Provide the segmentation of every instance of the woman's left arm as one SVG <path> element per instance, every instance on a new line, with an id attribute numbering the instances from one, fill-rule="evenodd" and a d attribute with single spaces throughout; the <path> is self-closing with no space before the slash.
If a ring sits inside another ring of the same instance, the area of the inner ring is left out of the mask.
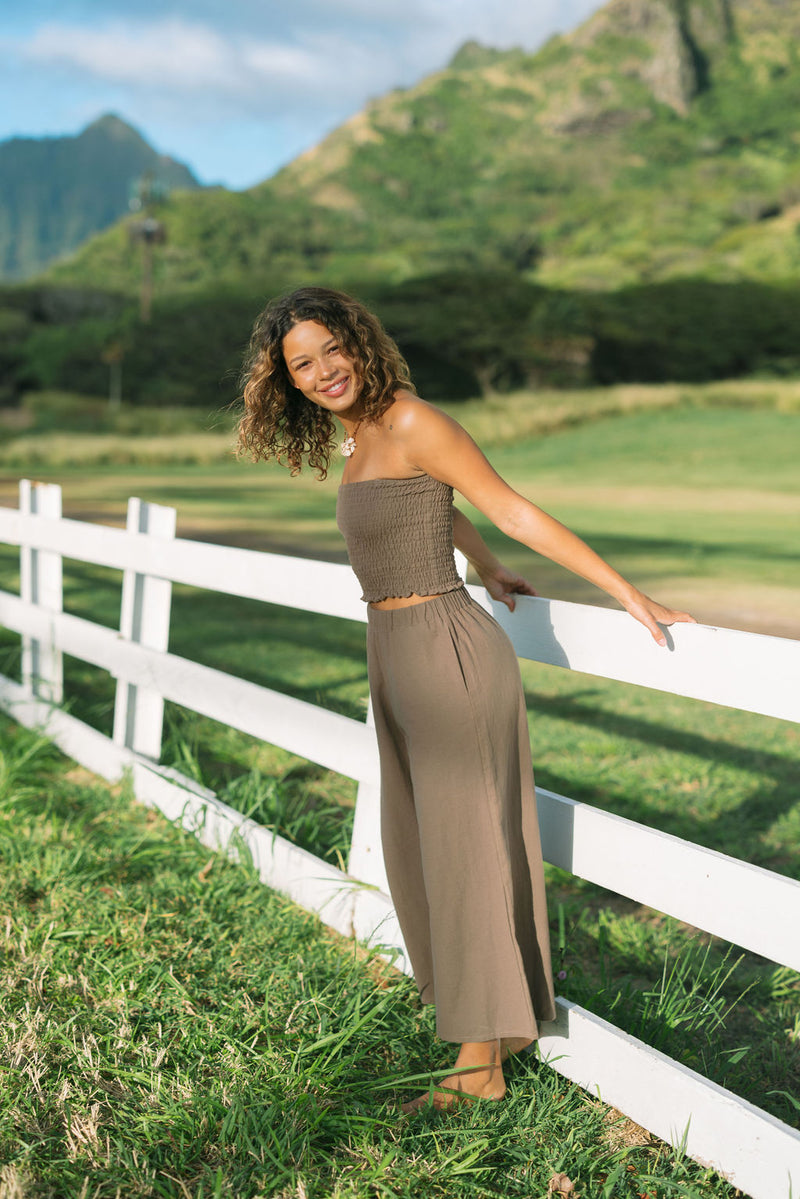
<path id="1" fill-rule="evenodd" d="M 588 580 L 619 601 L 625 609 L 648 629 L 658 644 L 665 645 L 666 639 L 660 625 L 695 621 L 688 613 L 668 608 L 647 596 L 625 579 L 574 533 L 560 522 L 513 490 L 494 470 L 476 444 L 463 428 L 445 414 L 429 405 L 409 397 L 395 414 L 394 424 L 404 442 L 409 463 L 452 486 L 485 515 L 504 533 Z"/>
<path id="2" fill-rule="evenodd" d="M 686 612 L 671 609 L 650 598 L 629 582 L 566 526 L 522 497 L 518 496 L 519 503 L 511 505 L 507 522 L 498 525 L 502 530 L 531 548 L 588 580 L 619 601 L 626 610 L 646 627 L 659 645 L 666 646 L 666 638 L 660 626 L 681 622 L 694 623 L 694 618 Z"/>

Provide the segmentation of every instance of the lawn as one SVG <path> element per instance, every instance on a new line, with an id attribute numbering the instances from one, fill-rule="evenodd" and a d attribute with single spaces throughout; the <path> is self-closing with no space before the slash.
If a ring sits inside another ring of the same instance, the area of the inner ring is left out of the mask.
<path id="1" fill-rule="evenodd" d="M 566 1174 L 584 1199 L 734 1196 L 730 1185 L 676 1153 L 537 1061 L 518 1058 L 508 1070 L 509 1095 L 502 1105 L 477 1104 L 450 1117 L 401 1117 L 398 1103 L 423 1085 L 430 1065 L 444 1069 L 450 1053 L 434 1040 L 430 1010 L 418 1007 L 411 982 L 262 886 L 246 863 L 234 866 L 133 802 L 123 787 L 110 790 L 58 756 L 46 742 L 0 718 L 0 951 L 4 960 L 0 982 L 0 1191 L 4 1198 L 38 1196 L 125 1199 L 136 1196 L 203 1199 L 218 1196 L 330 1199 L 432 1199 L 545 1196 L 553 1176 Z M 695 996 L 696 1019 L 710 1040 L 716 1023 L 712 1006 Z"/>
<path id="2" fill-rule="evenodd" d="M 543 1195 L 550 1170 L 578 1178 L 581 1196 L 733 1194 L 657 1144 L 622 1144 L 595 1103 L 531 1062 L 512 1067 L 512 1102 L 488 1119 L 483 1109 L 411 1130 L 392 1113 L 392 1081 L 448 1060 L 405 981 L 324 933 L 319 925 L 261 889 L 247 873 L 214 859 L 199 893 L 211 903 L 218 878 L 231 905 L 213 902 L 216 925 L 201 936 L 192 925 L 196 880 L 211 859 L 160 822 L 39 752 L 36 781 L 13 799 L 6 840 L 22 863 L 6 899 L 13 926 L 33 954 L 22 974 L 34 976 L 42 961 L 53 976 L 77 979 L 87 937 L 102 960 L 87 993 L 42 994 L 44 1028 L 60 1028 L 68 1002 L 80 1033 L 113 1047 L 113 1005 L 88 996 L 145 973 L 134 989 L 145 1009 L 171 1012 L 141 1050 L 124 1043 L 140 1079 L 118 1106 L 82 1082 L 82 1111 L 100 1103 L 91 1177 L 98 1195 L 111 1194 L 111 1160 L 124 1161 L 131 1194 L 354 1195 Z M 659 403 L 530 436 L 530 412 L 499 413 L 490 457 L 515 486 L 568 522 L 646 589 L 715 623 L 799 636 L 797 535 L 800 489 L 796 465 L 800 417 L 776 404 L 758 407 Z M 527 663 L 522 665 L 539 784 L 800 879 L 800 734 L 785 723 Z M 549 869 L 552 927 L 562 992 L 788 1121 L 797 1123 L 800 1065 L 797 976 L 560 872 Z M 344 556 L 333 519 L 336 483 L 221 458 L 208 463 L 36 468 L 37 477 L 62 481 L 67 512 L 90 519 L 120 521 L 128 494 L 178 506 L 179 534 L 335 559 Z M 363 716 L 367 693 L 362 625 L 176 587 L 171 650 L 353 716 Z M 199 778 L 231 803 L 334 862 L 346 856 L 355 788 L 340 777 L 168 704 L 165 759 Z M 31 1171 L 38 1151 L 49 1163 L 27 1193 L 46 1194 L 47 1179 L 76 1177 L 90 1159 L 70 1147 L 59 1086 L 84 1061 L 52 1031 L 58 1068 L 42 1091 L 50 1105 L 42 1138 L 14 1139 L 14 1169 Z M 114 627 L 119 615 L 119 577 L 70 562 L 66 572 L 66 608 Z M 109 732 L 114 695 L 109 677 L 68 658 L 66 691 L 75 714 Z M 601 602 L 592 588 L 491 533 L 508 561 L 532 574 L 542 594 Z M 158 1052 L 173 1044 L 166 1111 L 149 1123 Z M 62 893 L 69 934 L 45 937 L 51 903 Z M 145 833 L 142 874 L 130 879 L 123 867 L 131 845 Z M 17 896 L 42 871 L 47 877 L 30 918 Z M 0 548 L 0 586 L 17 586 L 16 554 Z M 99 857 L 108 862 L 90 884 L 67 864 Z M 17 670 L 15 639 L 0 633 L 0 669 Z M 40 1003 L 15 982 L 7 1019 L 20 1021 L 18 1002 Z M 151 944 L 152 917 L 133 938 L 144 911 L 171 913 Z M 282 937 L 314 966 L 283 961 Z M 13 504 L 13 474 L 0 479 L 0 502 Z M 4 731 L 10 761 L 27 735 Z M 176 1183 L 163 1180 L 173 1139 Z M 113 1058 L 94 1071 L 106 1086 Z M 230 971 L 220 949 L 236 942 Z M 122 954 L 118 976 L 103 954 Z M 265 1009 L 265 976 L 277 1007 Z M 34 1102 L 9 1091 L 6 1104 Z M 243 930 L 256 907 L 264 919 Z M 113 822 L 91 815 L 108 807 Z"/>

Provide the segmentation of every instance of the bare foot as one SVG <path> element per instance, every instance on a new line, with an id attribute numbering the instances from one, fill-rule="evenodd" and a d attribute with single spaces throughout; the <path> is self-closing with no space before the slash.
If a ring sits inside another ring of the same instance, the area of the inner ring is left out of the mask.
<path id="1" fill-rule="evenodd" d="M 423 1109 L 446 1110 L 461 1104 L 483 1099 L 497 1101 L 504 1097 L 506 1088 L 501 1065 L 501 1047 L 499 1041 L 479 1043 L 466 1043 L 462 1045 L 456 1063 L 456 1071 L 421 1095 L 401 1107 L 405 1114 Z"/>
<path id="2" fill-rule="evenodd" d="M 445 1110 L 467 1103 L 471 1103 L 477 1100 L 499 1101 L 504 1097 L 506 1089 L 504 1081 L 499 1089 L 496 1082 L 492 1088 L 473 1089 L 474 1084 L 464 1084 L 463 1075 L 455 1074 L 445 1078 L 442 1082 L 410 1101 L 402 1105 L 401 1110 L 406 1114 L 423 1109 Z"/>

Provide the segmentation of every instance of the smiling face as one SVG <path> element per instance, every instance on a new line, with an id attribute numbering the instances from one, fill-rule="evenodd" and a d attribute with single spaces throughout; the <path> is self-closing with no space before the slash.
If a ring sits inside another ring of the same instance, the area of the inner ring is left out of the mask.
<path id="1" fill-rule="evenodd" d="M 360 393 L 360 377 L 356 361 L 345 353 L 338 338 L 324 325 L 316 321 L 306 320 L 294 325 L 283 339 L 283 353 L 291 381 L 307 399 L 339 416 L 356 416 L 354 409 Z"/>

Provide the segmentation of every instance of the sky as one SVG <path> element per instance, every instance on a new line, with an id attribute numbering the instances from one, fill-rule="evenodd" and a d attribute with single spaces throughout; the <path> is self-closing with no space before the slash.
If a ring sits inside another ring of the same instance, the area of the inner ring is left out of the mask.
<path id="1" fill-rule="evenodd" d="M 396 87 L 407 87 L 444 65 L 468 38 L 501 48 L 519 45 L 534 51 L 554 33 L 569 31 L 602 5 L 599 0 L 391 0 L 119 0 L 0 0 L 0 138 L 74 134 L 103 114 L 112 111 L 133 125 L 160 151 L 186 162 L 202 182 L 242 189 L 268 177 L 374 98 Z"/>

